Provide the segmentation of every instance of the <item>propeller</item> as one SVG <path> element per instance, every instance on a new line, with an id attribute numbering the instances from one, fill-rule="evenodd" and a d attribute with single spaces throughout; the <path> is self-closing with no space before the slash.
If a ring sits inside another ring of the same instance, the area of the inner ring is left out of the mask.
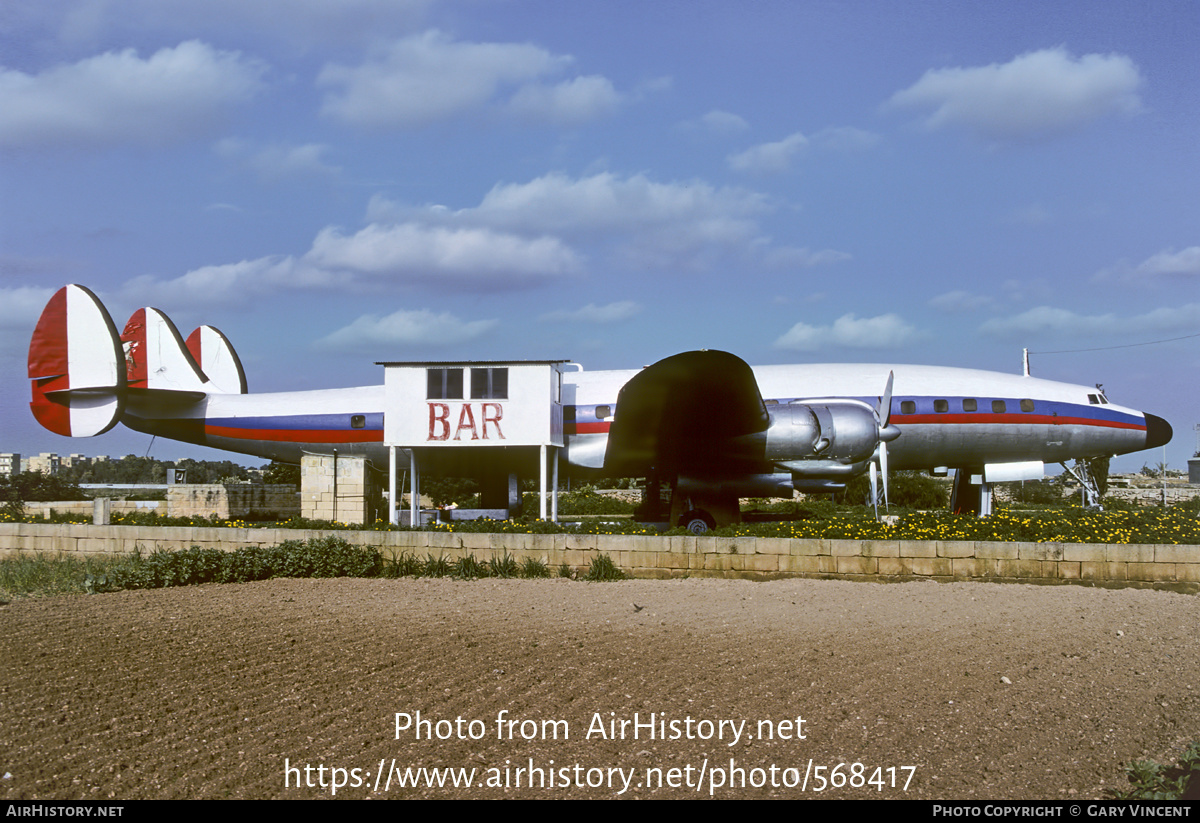
<path id="1" fill-rule="evenodd" d="M 900 434 L 900 430 L 889 425 L 894 378 L 894 371 L 889 371 L 883 395 L 881 396 L 876 412 L 879 439 L 878 448 L 879 469 L 882 475 L 882 482 L 885 510 L 890 506 L 888 495 L 888 454 L 887 443 L 897 438 Z M 875 472 L 875 463 L 871 462 L 871 482 L 873 498 L 877 499 Z"/>

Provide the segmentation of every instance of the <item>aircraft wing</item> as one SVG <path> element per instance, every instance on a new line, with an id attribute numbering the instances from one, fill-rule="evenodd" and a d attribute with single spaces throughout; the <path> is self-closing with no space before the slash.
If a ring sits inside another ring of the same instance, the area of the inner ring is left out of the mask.
<path id="1" fill-rule="evenodd" d="M 669 474 L 698 469 L 709 471 L 724 463 L 736 468 L 753 455 L 741 453 L 736 440 L 766 430 L 771 423 L 751 367 L 738 357 L 723 351 L 701 350 L 673 355 L 641 370 L 619 392 L 615 417 L 609 433 L 604 469 L 617 475 L 640 476 L 656 473 Z"/>

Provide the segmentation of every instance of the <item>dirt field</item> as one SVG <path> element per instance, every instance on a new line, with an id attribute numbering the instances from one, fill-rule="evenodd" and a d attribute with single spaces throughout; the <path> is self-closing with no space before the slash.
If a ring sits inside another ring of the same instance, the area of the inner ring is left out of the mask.
<path id="1" fill-rule="evenodd" d="M 771 582 L 692 580 L 590 584 L 566 581 L 298 580 L 15 601 L 0 608 L 0 791 L 4 798 L 291 798 L 332 796 L 335 779 L 338 797 L 697 797 L 858 797 L 1087 799 L 1124 784 L 1122 764 L 1137 758 L 1171 759 L 1200 732 L 1200 598 L 1167 592 L 977 584 L 875 584 L 806 580 Z M 474 769 L 474 787 L 400 788 L 398 772 L 413 767 Z M 451 739 L 415 740 L 412 726 L 397 734 L 395 715 L 419 713 L 424 737 L 448 733 Z M 654 727 L 614 739 L 609 722 L 635 718 Z M 863 784 L 815 792 L 822 779 Z"/>

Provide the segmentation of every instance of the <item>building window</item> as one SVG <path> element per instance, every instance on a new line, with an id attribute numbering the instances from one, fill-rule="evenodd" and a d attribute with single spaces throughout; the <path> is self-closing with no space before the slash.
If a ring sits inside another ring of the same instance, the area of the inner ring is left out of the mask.
<path id="1" fill-rule="evenodd" d="M 494 368 L 471 368 L 471 398 L 488 400 L 507 399 L 508 395 L 508 367 L 496 367 Z"/>
<path id="2" fill-rule="evenodd" d="M 998 414 L 1006 412 L 1006 404 L 1004 400 L 993 400 L 991 405 L 992 407 L 992 412 Z"/>
<path id="3" fill-rule="evenodd" d="M 964 412 L 976 412 L 978 407 L 977 400 L 973 398 L 964 398 L 962 401 L 962 407 Z"/>
<path id="4" fill-rule="evenodd" d="M 949 408 L 948 400 L 944 399 L 934 399 L 934 411 L 937 413 L 944 413 L 948 412 Z"/>
<path id="5" fill-rule="evenodd" d="M 463 399 L 463 370 L 459 368 L 427 368 L 427 399 L 434 400 Z"/>

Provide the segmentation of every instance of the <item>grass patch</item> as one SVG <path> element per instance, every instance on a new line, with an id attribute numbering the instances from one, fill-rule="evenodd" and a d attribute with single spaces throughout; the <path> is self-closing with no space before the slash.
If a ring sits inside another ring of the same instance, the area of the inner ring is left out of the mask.
<path id="1" fill-rule="evenodd" d="M 489 568 L 492 576 L 499 578 L 514 578 L 520 576 L 520 567 L 515 559 L 506 550 L 501 557 L 493 556 L 489 561 Z"/>
<path id="2" fill-rule="evenodd" d="M 551 573 L 547 563 L 539 559 L 527 557 L 521 562 L 521 576 L 528 579 L 551 578 Z"/>
<path id="3" fill-rule="evenodd" d="M 490 576 L 490 571 L 488 565 L 479 561 L 472 555 L 466 555 L 453 562 L 453 572 L 452 576 L 458 579 L 471 580 Z"/>
<path id="4" fill-rule="evenodd" d="M 89 558 L 83 559 L 65 555 L 49 555 L 40 552 L 33 554 L 20 554 L 0 560 L 0 592 L 5 598 L 23 596 L 44 596 L 73 593 L 83 593 L 87 591 L 85 581 L 90 576 L 95 578 L 107 576 L 108 572 L 120 562 L 120 558 L 112 557 Z"/>
<path id="5" fill-rule="evenodd" d="M 582 579 L 591 582 L 605 582 L 623 580 L 628 577 L 612 560 L 608 555 L 601 554 L 591 560 L 588 570 Z"/>

